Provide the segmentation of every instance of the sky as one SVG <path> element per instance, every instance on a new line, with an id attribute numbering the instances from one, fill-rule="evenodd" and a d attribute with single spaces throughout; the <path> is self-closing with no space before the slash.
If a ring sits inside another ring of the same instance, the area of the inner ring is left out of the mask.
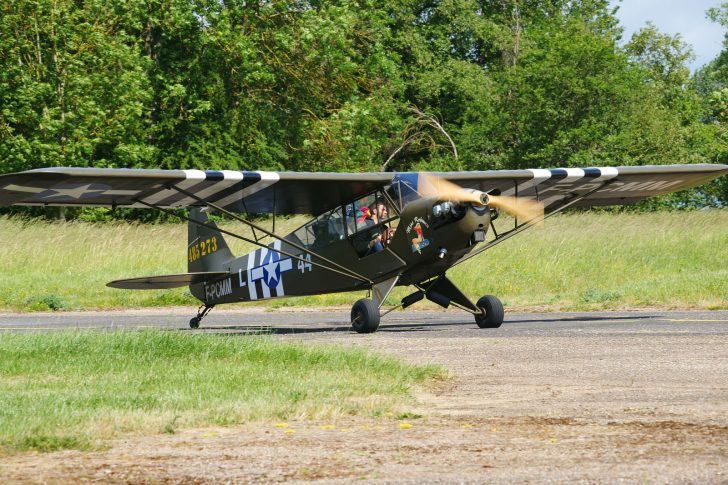
<path id="1" fill-rule="evenodd" d="M 672 34 L 681 34 L 683 41 L 692 46 L 696 58 L 690 66 L 693 71 L 714 59 L 722 49 L 722 44 L 725 32 L 723 27 L 707 19 L 705 13 L 709 8 L 718 6 L 723 2 L 720 0 L 612 0 L 612 5 L 619 5 L 617 15 L 624 30 L 623 40 L 628 41 L 633 33 L 643 27 L 648 21 L 652 21 L 661 32 Z"/>

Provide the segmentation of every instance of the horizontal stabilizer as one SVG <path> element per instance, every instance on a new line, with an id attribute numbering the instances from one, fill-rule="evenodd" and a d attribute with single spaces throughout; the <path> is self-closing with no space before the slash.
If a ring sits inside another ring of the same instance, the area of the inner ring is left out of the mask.
<path id="1" fill-rule="evenodd" d="M 107 283 L 108 287 L 123 289 L 167 289 L 188 286 L 192 284 L 202 283 L 206 281 L 210 281 L 230 274 L 227 272 L 199 272 L 195 273 L 188 273 L 169 275 L 153 276 L 116 280 Z"/>

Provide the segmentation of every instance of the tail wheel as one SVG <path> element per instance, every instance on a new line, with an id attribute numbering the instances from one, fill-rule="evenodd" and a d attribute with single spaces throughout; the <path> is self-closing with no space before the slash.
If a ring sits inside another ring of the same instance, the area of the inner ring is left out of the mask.
<path id="1" fill-rule="evenodd" d="M 496 328 L 500 327 L 504 319 L 504 310 L 502 302 L 497 297 L 490 295 L 486 295 L 479 299 L 476 305 L 483 313 L 482 315 L 476 315 L 475 318 L 476 324 L 481 328 Z"/>
<path id="2" fill-rule="evenodd" d="M 352 328 L 358 333 L 372 333 L 377 330 L 380 322 L 380 315 L 378 306 L 372 299 L 359 299 L 353 306 L 351 312 L 351 320 Z"/>
<path id="3" fill-rule="evenodd" d="M 199 328 L 200 323 L 203 318 L 214 308 L 214 304 L 202 304 L 198 309 L 197 315 L 189 321 L 189 325 L 191 329 L 195 329 Z"/>

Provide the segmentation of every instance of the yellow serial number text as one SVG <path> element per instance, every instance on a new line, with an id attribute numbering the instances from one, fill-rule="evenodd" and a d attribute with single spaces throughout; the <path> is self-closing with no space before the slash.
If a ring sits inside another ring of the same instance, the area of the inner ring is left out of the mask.
<path id="1" fill-rule="evenodd" d="M 188 262 L 193 262 L 198 260 L 203 257 L 213 253 L 218 250 L 218 245 L 216 237 L 212 235 L 212 237 L 205 240 L 201 240 L 189 246 L 188 251 Z"/>

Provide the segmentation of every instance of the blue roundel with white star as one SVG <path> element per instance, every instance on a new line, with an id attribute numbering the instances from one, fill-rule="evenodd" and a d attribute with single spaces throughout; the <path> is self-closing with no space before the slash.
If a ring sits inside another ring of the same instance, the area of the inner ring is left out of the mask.
<path id="1" fill-rule="evenodd" d="M 250 279 L 254 282 L 260 280 L 269 288 L 282 292 L 283 288 L 281 283 L 283 273 L 292 269 L 293 265 L 290 256 L 282 259 L 279 251 L 280 243 L 276 242 L 273 248 L 267 250 L 263 249 L 264 255 L 259 266 L 255 267 L 251 270 L 251 275 Z M 259 255 L 259 252 L 254 253 Z"/>
<path id="2" fill-rule="evenodd" d="M 263 279 L 267 286 L 272 289 L 277 287 L 281 277 L 281 266 L 279 262 L 280 258 L 280 253 L 273 251 L 268 251 L 262 262 L 263 272 Z"/>

